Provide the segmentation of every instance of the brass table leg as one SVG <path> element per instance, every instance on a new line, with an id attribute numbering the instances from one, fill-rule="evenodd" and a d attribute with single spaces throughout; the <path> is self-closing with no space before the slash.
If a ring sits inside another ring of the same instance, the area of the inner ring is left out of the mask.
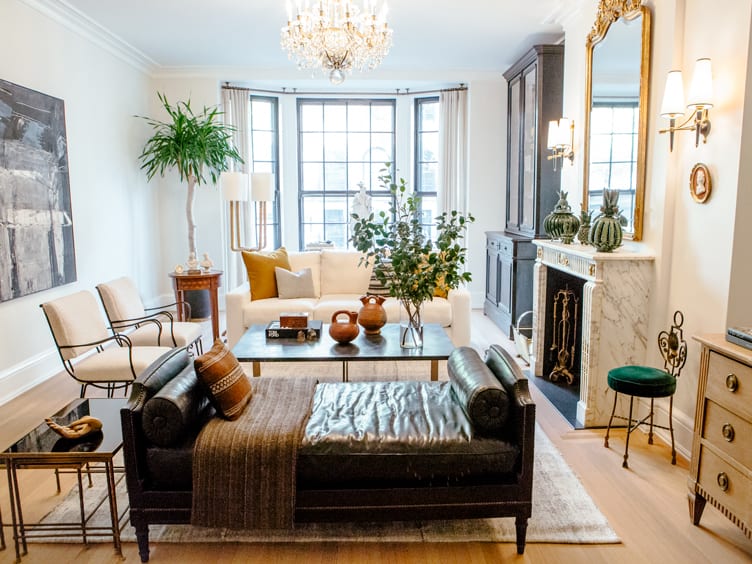
<path id="1" fill-rule="evenodd" d="M 105 468 L 107 480 L 108 494 L 111 522 L 112 528 L 113 542 L 116 554 L 123 558 L 120 536 L 120 531 L 119 516 L 117 507 L 116 488 L 116 484 L 114 474 L 114 464 L 112 459 L 105 461 Z"/>
<path id="2" fill-rule="evenodd" d="M 438 360 L 431 360 L 431 381 L 437 381 L 438 379 Z"/>
<path id="3" fill-rule="evenodd" d="M 253 377 L 260 377 L 261 373 L 261 363 L 257 361 L 253 361 L 255 362 L 252 362 L 252 373 Z"/>

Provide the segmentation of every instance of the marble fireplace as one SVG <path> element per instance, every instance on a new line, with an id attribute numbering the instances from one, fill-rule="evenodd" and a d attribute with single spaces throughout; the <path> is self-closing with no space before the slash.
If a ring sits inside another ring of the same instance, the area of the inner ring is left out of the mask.
<path id="1" fill-rule="evenodd" d="M 534 356 L 531 360 L 535 377 L 548 377 L 544 372 L 545 351 L 550 345 L 552 316 L 550 295 L 562 288 L 563 281 L 569 280 L 581 293 L 577 330 L 579 367 L 579 398 L 576 417 L 579 424 L 585 427 L 598 427 L 607 425 L 613 402 L 613 394 L 607 386 L 607 371 L 615 367 L 627 364 L 644 364 L 648 342 L 649 298 L 654 268 L 654 256 L 623 247 L 612 253 L 598 253 L 592 247 L 576 244 L 567 245 L 546 240 L 536 240 L 537 256 L 534 272 L 533 324 L 534 330 Z"/>

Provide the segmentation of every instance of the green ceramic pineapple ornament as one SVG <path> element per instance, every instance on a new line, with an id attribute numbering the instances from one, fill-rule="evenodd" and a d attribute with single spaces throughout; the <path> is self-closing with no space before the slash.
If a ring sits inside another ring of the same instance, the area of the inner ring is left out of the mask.
<path id="1" fill-rule="evenodd" d="M 577 238 L 580 243 L 584 245 L 590 244 L 589 243 L 588 239 L 591 226 L 592 216 L 592 211 L 587 210 L 584 206 L 581 208 L 580 219 L 580 226 L 577 234 Z"/>
<path id="2" fill-rule="evenodd" d="M 619 190 L 604 189 L 603 198 L 603 204 L 600 209 L 601 213 L 594 219 L 589 234 L 589 243 L 595 247 L 598 252 L 611 252 L 622 245 L 622 233 L 621 216 L 618 206 Z"/>
<path id="3" fill-rule="evenodd" d="M 580 223 L 579 219 L 573 214 L 567 200 L 567 192 L 561 191 L 559 193 L 560 197 L 553 211 L 544 220 L 544 229 L 552 239 L 559 239 L 566 244 L 571 244 L 578 231 Z"/>

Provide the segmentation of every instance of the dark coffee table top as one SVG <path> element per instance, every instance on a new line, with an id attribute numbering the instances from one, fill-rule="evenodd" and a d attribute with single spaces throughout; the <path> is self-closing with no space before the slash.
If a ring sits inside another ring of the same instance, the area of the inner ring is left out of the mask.
<path id="1" fill-rule="evenodd" d="M 75 453 L 98 453 L 111 455 L 122 447 L 122 434 L 120 416 L 120 410 L 126 403 L 126 399 L 77 399 L 49 417 L 57 423 L 64 426 L 86 415 L 90 415 L 102 421 L 102 430 L 77 439 L 65 439 L 53 431 L 44 421 L 0 454 L 0 456 L 15 456 L 24 457 L 38 454 L 47 455 L 75 455 Z"/>
<path id="2" fill-rule="evenodd" d="M 439 324 L 424 324 L 423 348 L 409 349 L 399 347 L 399 324 L 385 324 L 379 335 L 366 335 L 362 329 L 357 338 L 347 345 L 339 345 L 328 334 L 329 324 L 323 324 L 320 340 L 299 342 L 295 339 L 266 339 L 265 334 L 266 325 L 257 325 L 251 326 L 232 349 L 233 354 L 242 362 L 316 361 L 364 361 L 387 360 L 445 360 L 455 348 L 445 331 Z"/>

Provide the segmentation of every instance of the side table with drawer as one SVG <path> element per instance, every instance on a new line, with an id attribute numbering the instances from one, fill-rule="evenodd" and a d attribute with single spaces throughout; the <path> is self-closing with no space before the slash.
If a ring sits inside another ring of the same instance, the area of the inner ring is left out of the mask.
<path id="1" fill-rule="evenodd" d="M 702 335 L 695 338 L 702 346 L 689 483 L 689 505 L 690 517 L 695 525 L 699 524 L 706 502 L 714 506 L 752 538 L 751 526 L 752 522 L 752 351 L 726 341 L 724 335 Z"/>

